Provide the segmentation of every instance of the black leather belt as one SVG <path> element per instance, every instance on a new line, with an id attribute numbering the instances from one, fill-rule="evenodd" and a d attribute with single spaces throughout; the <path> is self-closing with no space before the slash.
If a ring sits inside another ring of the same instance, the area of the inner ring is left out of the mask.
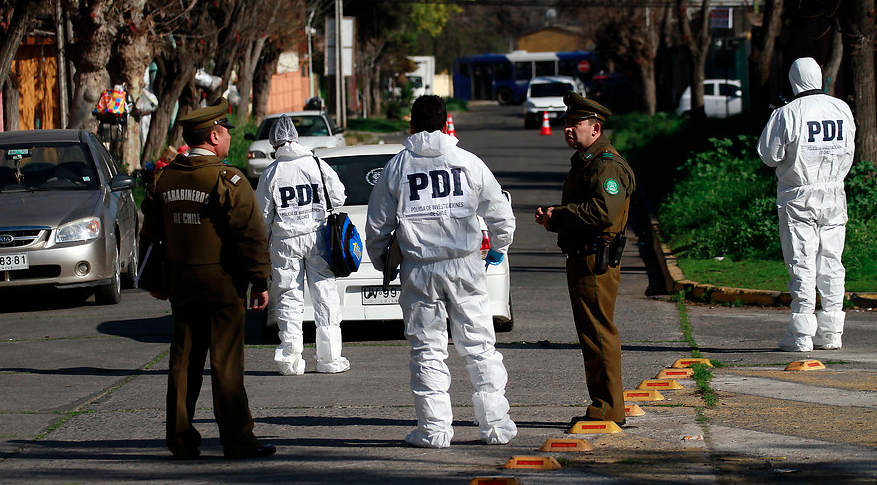
<path id="1" fill-rule="evenodd" d="M 586 256 L 597 253 L 597 242 L 584 246 L 562 250 L 567 257 L 576 256 L 581 257 Z"/>

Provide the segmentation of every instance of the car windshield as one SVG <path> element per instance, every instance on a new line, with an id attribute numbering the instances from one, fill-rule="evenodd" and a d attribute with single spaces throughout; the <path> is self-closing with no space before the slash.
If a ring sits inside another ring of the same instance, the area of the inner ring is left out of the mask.
<path id="1" fill-rule="evenodd" d="M 99 180 L 93 161 L 84 149 L 84 145 L 77 143 L 42 143 L 38 144 L 12 144 L 0 145 L 0 191 L 35 190 L 93 190 L 98 188 Z"/>
<path id="2" fill-rule="evenodd" d="M 321 115 L 305 115 L 303 116 L 290 116 L 299 135 L 300 136 L 329 136 L 330 132 L 325 120 Z M 273 116 L 262 121 L 257 131 L 256 139 L 268 139 L 271 128 L 278 118 Z"/>
<path id="3" fill-rule="evenodd" d="M 336 172 L 345 187 L 346 199 L 345 205 L 367 205 L 371 191 L 386 164 L 395 154 L 379 154 L 375 155 L 346 156 L 324 159 Z"/>
<path id="4" fill-rule="evenodd" d="M 548 83 L 544 83 L 532 84 L 530 87 L 530 97 L 563 97 L 568 91 L 575 90 L 574 86 L 568 83 L 560 82 L 552 82 Z"/>

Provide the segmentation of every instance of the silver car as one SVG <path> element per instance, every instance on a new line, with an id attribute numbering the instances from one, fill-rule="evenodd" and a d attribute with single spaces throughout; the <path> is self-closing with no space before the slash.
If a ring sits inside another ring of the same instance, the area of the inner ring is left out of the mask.
<path id="1" fill-rule="evenodd" d="M 0 275 L 0 294 L 23 289 L 56 288 L 85 299 L 93 293 L 98 304 L 115 304 L 121 300 L 121 283 L 132 284 L 137 275 L 137 211 L 131 191 L 135 184 L 134 177 L 120 173 L 114 160 L 94 133 L 74 130 L 35 130 L 0 133 Z"/>
<path id="2" fill-rule="evenodd" d="M 343 128 L 337 127 L 330 116 L 323 111 L 315 110 L 284 113 L 291 117 L 299 136 L 298 142 L 304 146 L 311 149 L 341 147 L 347 145 L 343 133 Z M 258 180 L 262 173 L 275 159 L 274 150 L 268 139 L 271 128 L 281 114 L 274 114 L 265 118 L 260 125 L 255 134 L 246 134 L 245 138 L 253 140 L 248 150 L 247 159 L 246 176 L 253 181 Z"/>

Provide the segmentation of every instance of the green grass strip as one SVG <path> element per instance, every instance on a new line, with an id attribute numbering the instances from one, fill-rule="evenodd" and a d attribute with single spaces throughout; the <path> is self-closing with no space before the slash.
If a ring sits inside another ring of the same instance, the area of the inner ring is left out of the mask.
<path id="1" fill-rule="evenodd" d="M 50 426 L 46 431 L 36 436 L 35 441 L 39 441 L 58 428 L 70 419 L 76 416 L 83 414 L 89 414 L 94 411 L 73 411 L 71 412 L 66 412 L 64 417 Z"/>
<path id="2" fill-rule="evenodd" d="M 696 364 L 692 366 L 694 372 L 692 377 L 695 381 L 697 386 L 697 391 L 701 396 L 707 407 L 714 407 L 717 403 L 717 397 L 710 385 L 712 374 L 711 368 L 703 364 Z M 693 336 L 691 324 L 687 314 L 687 309 L 685 305 L 685 295 L 683 291 L 679 291 L 674 297 L 680 318 L 680 327 L 683 333 L 683 340 L 688 343 L 692 358 L 703 358 Z M 719 367 L 723 365 L 717 361 L 711 361 L 712 365 Z"/>

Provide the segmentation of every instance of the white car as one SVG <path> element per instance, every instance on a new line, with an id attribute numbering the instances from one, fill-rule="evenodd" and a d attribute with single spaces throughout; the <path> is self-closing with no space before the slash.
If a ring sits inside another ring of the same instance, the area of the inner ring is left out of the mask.
<path id="1" fill-rule="evenodd" d="M 541 126 L 546 111 L 551 121 L 559 117 L 567 110 L 562 97 L 569 91 L 574 91 L 585 97 L 585 88 L 582 82 L 576 78 L 565 76 L 547 76 L 532 78 L 529 83 L 526 96 L 525 107 L 525 129 L 531 129 Z"/>
<path id="2" fill-rule="evenodd" d="M 336 171 L 344 185 L 347 198 L 345 205 L 338 210 L 348 214 L 364 241 L 368 199 L 372 189 L 387 162 L 404 148 L 401 144 L 361 145 L 315 151 L 317 155 L 329 164 Z M 400 282 L 398 277 L 391 283 L 387 292 L 382 289 L 383 276 L 371 263 L 365 250 L 359 270 L 347 277 L 335 279 L 342 309 L 342 320 L 347 321 L 387 321 L 402 320 L 402 312 L 398 302 L 400 291 Z M 511 331 L 513 327 L 508 256 L 502 263 L 487 269 L 487 280 L 489 300 L 496 331 Z M 314 313 L 310 294 L 306 288 L 305 298 L 304 321 L 314 322 Z M 270 309 L 271 301 L 266 316 L 266 335 L 276 335 L 277 324 Z M 482 221 L 483 237 L 481 252 L 483 258 L 490 247 L 486 229 Z"/>
<path id="3" fill-rule="evenodd" d="M 298 142 L 304 146 L 312 149 L 337 147 L 346 146 L 342 128 L 336 126 L 330 116 L 323 111 L 314 110 L 283 113 L 291 117 L 299 136 Z M 259 126 L 255 134 L 246 134 L 245 138 L 253 140 L 248 150 L 247 159 L 246 176 L 251 180 L 256 181 L 275 158 L 275 152 L 268 139 L 271 128 L 275 122 L 282 114 L 274 114 L 266 117 Z"/>
<path id="4" fill-rule="evenodd" d="M 704 83 L 704 107 L 707 118 L 724 118 L 740 114 L 742 110 L 742 83 L 738 80 L 716 79 L 706 79 Z M 681 117 L 689 117 L 691 108 L 691 89 L 689 85 L 683 93 L 677 109 L 677 114 Z"/>

